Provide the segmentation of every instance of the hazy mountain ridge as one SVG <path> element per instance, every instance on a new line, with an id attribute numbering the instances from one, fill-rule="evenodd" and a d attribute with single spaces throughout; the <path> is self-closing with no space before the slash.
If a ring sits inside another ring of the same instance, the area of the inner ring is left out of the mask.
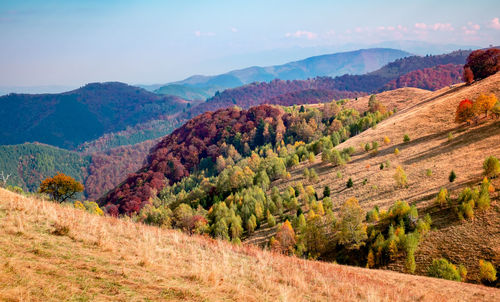
<path id="1" fill-rule="evenodd" d="M 412 55 L 410 53 L 400 50 L 384 48 L 374 48 L 372 49 L 363 49 L 355 51 L 345 52 L 316 56 L 284 64 L 264 67 L 254 66 L 229 72 L 224 74 L 212 76 L 195 75 L 184 80 L 167 84 L 155 90 L 156 93 L 171 92 L 180 85 L 186 90 L 194 94 L 196 90 L 201 90 L 212 96 L 216 89 L 220 91 L 255 82 L 268 82 L 275 79 L 288 80 L 303 80 L 320 76 L 328 76 L 332 77 L 344 74 L 363 74 L 375 70 L 396 59 Z M 186 95 L 180 92 L 180 96 Z"/>

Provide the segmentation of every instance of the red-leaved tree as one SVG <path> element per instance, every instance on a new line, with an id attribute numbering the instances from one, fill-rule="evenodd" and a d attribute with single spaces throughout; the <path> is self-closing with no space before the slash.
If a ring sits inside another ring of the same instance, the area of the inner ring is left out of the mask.
<path id="1" fill-rule="evenodd" d="M 468 99 L 463 99 L 459 104 L 456 111 L 455 120 L 456 123 L 461 123 L 466 122 L 470 120 L 474 117 L 473 103 L 472 101 Z"/>
<path id="2" fill-rule="evenodd" d="M 464 74 L 466 70 L 469 67 L 475 80 L 482 79 L 494 74 L 500 70 L 500 49 L 495 48 L 491 48 L 486 50 L 477 50 L 472 52 L 468 57 L 464 66 Z"/>

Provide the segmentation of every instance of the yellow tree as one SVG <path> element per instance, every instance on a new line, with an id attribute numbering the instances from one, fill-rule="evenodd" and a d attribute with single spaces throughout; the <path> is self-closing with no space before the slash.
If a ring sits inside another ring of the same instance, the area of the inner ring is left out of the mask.
<path id="1" fill-rule="evenodd" d="M 482 113 L 484 113 L 486 117 L 488 115 L 488 111 L 491 111 L 494 107 L 497 102 L 497 98 L 496 97 L 493 93 L 488 95 L 484 94 L 480 94 L 476 101 L 474 103 L 473 108 L 473 112 L 478 115 Z"/>
<path id="2" fill-rule="evenodd" d="M 359 204 L 357 198 L 351 197 L 343 204 L 340 210 L 339 237 L 339 243 L 343 244 L 348 248 L 358 249 L 366 243 L 364 242 L 367 238 L 366 225 L 363 221 L 365 214 Z"/>
<path id="3" fill-rule="evenodd" d="M 73 178 L 69 176 L 59 172 L 52 178 L 45 178 L 40 185 L 39 192 L 48 194 L 52 199 L 61 203 L 65 201 L 74 197 L 78 192 L 83 192 L 84 186 Z"/>

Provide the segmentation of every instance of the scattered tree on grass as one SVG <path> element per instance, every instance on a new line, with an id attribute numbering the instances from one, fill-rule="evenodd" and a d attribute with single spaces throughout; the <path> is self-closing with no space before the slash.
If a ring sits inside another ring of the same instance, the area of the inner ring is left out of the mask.
<path id="1" fill-rule="evenodd" d="M 436 204 L 440 206 L 441 207 L 443 207 L 447 205 L 449 198 L 449 194 L 446 188 L 441 188 L 436 198 Z"/>
<path id="2" fill-rule="evenodd" d="M 474 75 L 470 67 L 468 66 L 464 66 L 463 79 L 467 84 L 471 84 L 474 80 Z"/>
<path id="3" fill-rule="evenodd" d="M 295 233 L 291 224 L 287 219 L 279 228 L 279 229 L 276 235 L 276 239 L 279 244 L 279 246 L 280 252 L 285 253 L 292 253 L 294 247 L 296 243 Z"/>
<path id="4" fill-rule="evenodd" d="M 410 136 L 409 138 L 408 134 L 404 134 L 403 140 L 405 144 L 406 143 L 410 142 Z"/>
<path id="5" fill-rule="evenodd" d="M 500 49 L 490 48 L 491 49 L 473 51 L 468 57 L 464 66 L 464 72 L 468 67 L 472 73 L 475 80 L 483 79 L 489 76 L 494 74 L 500 70 Z"/>
<path id="6" fill-rule="evenodd" d="M 492 282 L 496 281 L 497 277 L 496 278 L 497 272 L 495 268 L 491 262 L 487 261 L 481 259 L 479 262 L 480 272 L 480 276 L 481 280 L 485 281 Z"/>
<path id="7" fill-rule="evenodd" d="M 65 201 L 74 197 L 78 192 L 83 192 L 84 188 L 82 184 L 77 181 L 73 178 L 69 176 L 59 172 L 54 177 L 50 178 L 45 178 L 40 185 L 39 192 L 48 194 L 51 199 L 61 203 Z"/>
<path id="8" fill-rule="evenodd" d="M 353 183 L 352 178 L 349 178 L 347 182 L 346 187 L 349 188 L 353 187 Z"/>
<path id="9" fill-rule="evenodd" d="M 486 117 L 488 116 L 488 112 L 492 110 L 497 102 L 498 101 L 496 97 L 493 93 L 492 93 L 488 95 L 484 94 L 480 94 L 476 100 L 473 105 L 473 110 L 474 114 L 479 115 L 483 113 L 484 113 Z"/>
<path id="10" fill-rule="evenodd" d="M 484 174 L 487 177 L 492 178 L 497 177 L 500 173 L 500 161 L 494 156 L 488 156 L 490 157 L 486 158 L 483 164 Z"/>
<path id="11" fill-rule="evenodd" d="M 366 224 L 362 222 L 365 215 L 356 198 L 351 197 L 343 204 L 340 210 L 339 237 L 339 243 L 351 249 L 358 249 L 365 244 L 365 240 L 367 239 Z"/>
<path id="12" fill-rule="evenodd" d="M 474 116 L 473 103 L 472 101 L 468 99 L 463 99 L 459 104 L 456 110 L 455 117 L 455 122 L 458 123 L 469 122 Z"/>
<path id="13" fill-rule="evenodd" d="M 396 182 L 397 186 L 401 187 L 405 187 L 407 184 L 407 178 L 406 174 L 404 170 L 401 166 L 398 166 L 394 175 L 394 178 Z"/>
<path id="14" fill-rule="evenodd" d="M 456 180 L 456 173 L 452 170 L 450 173 L 449 178 L 449 182 L 452 182 L 450 183 L 454 182 L 455 178 Z"/>
<path id="15" fill-rule="evenodd" d="M 443 258 L 438 259 L 434 259 L 432 263 L 428 269 L 428 275 L 432 277 L 440 278 L 450 280 L 457 281 L 461 281 L 461 276 L 455 265 L 454 265 Z"/>

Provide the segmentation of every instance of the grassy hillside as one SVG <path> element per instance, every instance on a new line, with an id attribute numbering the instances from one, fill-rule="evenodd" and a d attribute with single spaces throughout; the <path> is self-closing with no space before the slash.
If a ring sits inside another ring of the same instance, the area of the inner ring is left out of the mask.
<path id="1" fill-rule="evenodd" d="M 248 246 L 239 247 L 223 242 L 143 225 L 111 217 L 100 217 L 66 206 L 32 198 L 28 198 L 0 189 L 0 281 L 0 300 L 11 301 L 85 301 L 89 300 L 152 301 L 171 301 L 175 300 L 194 301 L 334 301 L 494 301 L 500 299 L 500 290 L 438 279 L 406 275 L 387 271 L 372 270 L 304 260 L 275 254 Z"/>

